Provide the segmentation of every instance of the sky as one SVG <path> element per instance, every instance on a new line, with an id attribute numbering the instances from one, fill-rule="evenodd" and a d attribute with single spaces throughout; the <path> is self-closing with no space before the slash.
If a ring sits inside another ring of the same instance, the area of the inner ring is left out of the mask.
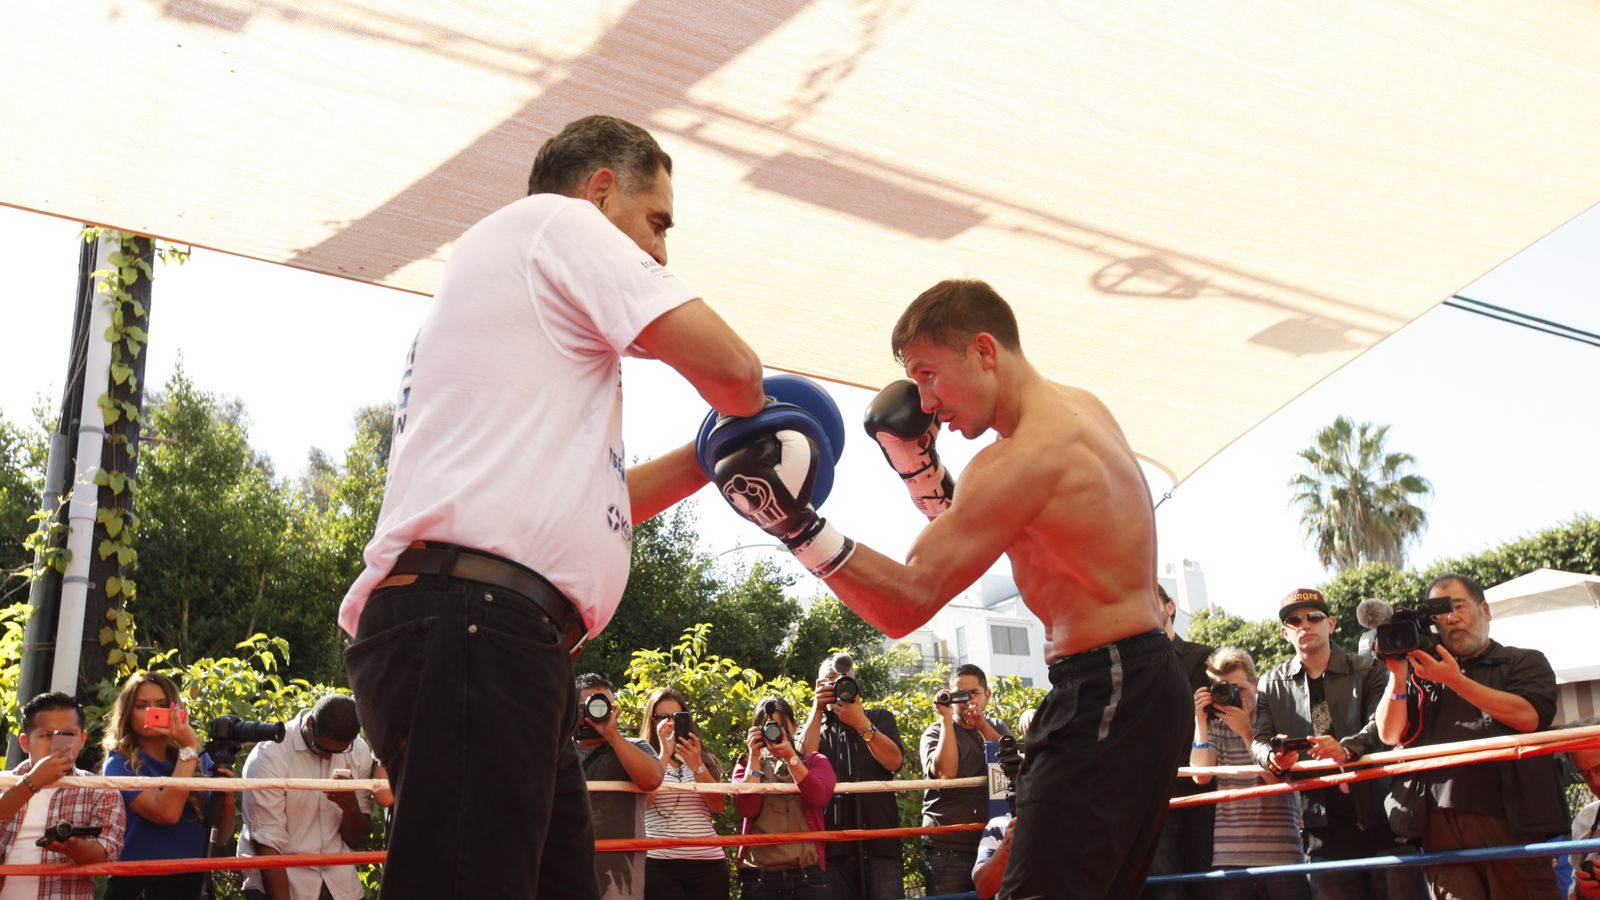
<path id="1" fill-rule="evenodd" d="M 1272 617 L 1280 595 L 1330 578 L 1304 543 L 1286 483 L 1297 471 L 1296 452 L 1339 415 L 1390 426 L 1388 448 L 1411 453 L 1433 486 L 1427 531 L 1408 553 L 1413 566 L 1482 550 L 1587 513 L 1600 515 L 1600 482 L 1594 463 L 1599 442 L 1600 349 L 1442 307 L 1434 309 L 1314 387 L 1230 446 L 1175 489 L 1159 470 L 1145 467 L 1156 501 L 1160 563 L 1199 562 L 1212 604 L 1252 619 Z M 430 301 L 422 297 L 200 250 L 184 266 L 158 269 L 151 316 L 146 383 L 158 387 L 180 362 L 199 388 L 243 400 L 255 445 L 284 477 L 297 475 L 314 446 L 338 458 L 353 437 L 352 414 L 361 406 L 393 399 L 406 349 Z M 0 263 L 8 285 L 0 298 L 8 339 L 0 361 L 0 415 L 26 423 L 40 396 L 56 409 L 66 367 L 78 253 L 76 224 L 0 206 Z M 1457 293 L 1600 333 L 1600 211 L 1597 206 Z M 925 522 L 857 425 L 871 392 L 829 385 L 847 425 L 847 441 L 832 495 L 820 509 L 843 533 L 901 559 Z M 681 378 L 658 362 L 624 362 L 624 438 L 629 456 L 647 458 L 690 441 L 708 407 Z M 693 498 L 705 549 L 734 561 L 775 560 L 799 577 L 802 593 L 822 589 L 756 529 L 739 519 L 708 489 Z M 939 448 L 955 473 L 988 441 L 943 435 Z"/>

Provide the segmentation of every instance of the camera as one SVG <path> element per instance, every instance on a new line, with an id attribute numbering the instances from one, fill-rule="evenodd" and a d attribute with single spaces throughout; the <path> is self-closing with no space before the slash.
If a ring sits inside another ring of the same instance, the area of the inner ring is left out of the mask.
<path id="1" fill-rule="evenodd" d="M 63 821 L 48 828 L 44 831 L 43 836 L 36 841 L 36 846 L 45 847 L 53 843 L 65 842 L 75 837 L 92 837 L 100 835 L 102 830 L 100 826 L 82 826 Z"/>
<path id="2" fill-rule="evenodd" d="M 838 674 L 832 685 L 836 702 L 847 703 L 853 703 L 857 701 L 860 695 L 860 683 L 853 674 L 853 660 L 850 655 L 842 653 L 835 656 L 833 664 L 834 671 Z"/>
<path id="3" fill-rule="evenodd" d="M 770 720 L 760 725 L 760 732 L 765 741 L 776 744 L 784 741 L 784 730 L 781 724 L 776 721 Z"/>
<path id="4" fill-rule="evenodd" d="M 1209 691 L 1212 703 L 1207 708 L 1207 717 L 1214 720 L 1220 718 L 1217 710 L 1217 706 L 1243 707 L 1242 696 L 1239 687 L 1230 682 L 1224 681 L 1217 681 L 1209 687 Z"/>
<path id="5" fill-rule="evenodd" d="M 1289 752 L 1307 752 L 1313 747 L 1315 742 L 1310 738 L 1288 738 L 1280 736 L 1276 736 L 1269 739 L 1269 746 L 1274 754 Z"/>
<path id="6" fill-rule="evenodd" d="M 242 744 L 268 741 L 281 743 L 286 733 L 285 725 L 281 722 L 273 723 L 246 720 L 236 715 L 226 715 L 212 719 L 207 728 L 209 738 L 203 751 L 210 756 L 214 766 L 225 767 L 232 765 Z"/>
<path id="7" fill-rule="evenodd" d="M 579 706 L 581 714 L 590 720 L 597 722 L 604 722 L 612 715 L 613 706 L 609 698 L 604 693 L 597 693 L 580 702 Z"/>
<path id="8" fill-rule="evenodd" d="M 997 760 L 1002 772 L 1008 781 L 1006 800 L 1011 813 L 1015 816 L 1015 807 L 1016 797 L 1019 786 L 1023 758 L 1021 746 L 1013 736 L 1003 734 L 998 743 Z"/>
<path id="9" fill-rule="evenodd" d="M 1414 650 L 1420 650 L 1435 656 L 1440 641 L 1434 617 L 1449 614 L 1453 609 L 1449 598 L 1422 599 L 1415 607 L 1397 609 L 1381 600 L 1373 599 L 1364 600 L 1358 605 L 1356 614 L 1359 624 L 1374 630 L 1374 654 L 1382 659 L 1401 659 Z"/>
<path id="10" fill-rule="evenodd" d="M 953 704 L 969 702 L 972 698 L 971 691 L 960 690 L 954 691 L 942 690 L 935 697 L 934 701 L 937 705 L 944 706 L 948 706 Z"/>

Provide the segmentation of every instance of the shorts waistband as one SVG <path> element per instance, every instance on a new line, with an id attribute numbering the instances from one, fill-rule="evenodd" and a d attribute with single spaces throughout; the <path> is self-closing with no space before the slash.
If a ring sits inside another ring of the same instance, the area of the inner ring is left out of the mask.
<path id="1" fill-rule="evenodd" d="M 577 658 L 588 639 L 585 622 L 575 605 L 545 578 L 533 570 L 496 555 L 454 544 L 427 542 L 421 547 L 413 545 L 399 555 L 389 573 L 390 578 L 397 575 L 433 576 L 442 579 L 457 579 L 495 586 L 526 598 L 542 609 L 558 629 L 571 656 Z"/>
<path id="2" fill-rule="evenodd" d="M 1048 672 L 1053 685 L 1064 679 L 1108 666 L 1111 659 L 1110 649 L 1116 648 L 1121 661 L 1125 663 L 1159 652 L 1174 653 L 1171 642 L 1163 631 L 1159 629 L 1125 638 L 1055 659 L 1049 663 Z"/>

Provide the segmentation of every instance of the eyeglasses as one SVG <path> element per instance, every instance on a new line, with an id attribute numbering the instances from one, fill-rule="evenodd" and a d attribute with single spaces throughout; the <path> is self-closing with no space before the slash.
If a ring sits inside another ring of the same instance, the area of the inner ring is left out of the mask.
<path id="1" fill-rule="evenodd" d="M 1301 625 L 1302 621 L 1312 625 L 1320 623 L 1330 617 L 1328 615 L 1318 612 L 1311 612 L 1303 616 L 1296 614 L 1284 617 L 1282 621 L 1286 625 L 1292 627 L 1297 627 Z"/>
<path id="2" fill-rule="evenodd" d="M 651 721 L 657 723 L 668 720 L 673 719 L 673 714 L 663 713 L 655 713 L 651 715 Z"/>

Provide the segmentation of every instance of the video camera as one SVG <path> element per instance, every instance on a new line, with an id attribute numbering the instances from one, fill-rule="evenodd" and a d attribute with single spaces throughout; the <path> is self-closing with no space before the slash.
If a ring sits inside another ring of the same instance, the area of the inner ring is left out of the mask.
<path id="1" fill-rule="evenodd" d="M 203 751 L 210 756 L 215 767 L 227 767 L 233 764 L 242 744 L 266 741 L 281 742 L 286 734 L 285 724 L 278 722 L 263 722 L 246 720 L 239 716 L 229 714 L 212 719 L 207 728 L 209 738 Z"/>
<path id="2" fill-rule="evenodd" d="M 1280 736 L 1275 736 L 1269 739 L 1269 747 L 1274 755 L 1286 752 L 1307 752 L 1316 744 L 1311 738 L 1288 738 Z"/>
<path id="3" fill-rule="evenodd" d="M 1422 599 L 1415 607 L 1398 609 L 1379 599 L 1364 600 L 1357 606 L 1356 619 L 1363 627 L 1374 630 L 1374 654 L 1383 659 L 1401 659 L 1414 650 L 1421 650 L 1435 656 L 1441 642 L 1434 618 L 1451 613 L 1453 607 L 1449 598 Z"/>
<path id="4" fill-rule="evenodd" d="M 1230 682 L 1224 681 L 1217 681 L 1208 688 L 1211 698 L 1211 703 L 1207 707 L 1207 718 L 1214 720 L 1221 719 L 1216 706 L 1243 707 L 1242 696 L 1239 687 Z"/>
<path id="5" fill-rule="evenodd" d="M 857 701 L 860 695 L 860 683 L 853 674 L 853 659 L 849 654 L 840 653 L 834 657 L 833 664 L 834 671 L 838 674 L 832 685 L 836 702 L 845 703 L 853 703 Z"/>
<path id="6" fill-rule="evenodd" d="M 37 847 L 46 847 L 53 843 L 63 843 L 73 838 L 94 837 L 100 835 L 102 831 L 101 826 L 89 826 L 75 825 L 66 821 L 61 821 L 45 830 L 42 836 L 36 842 Z"/>
<path id="7" fill-rule="evenodd" d="M 997 760 L 1008 782 L 1006 801 L 1012 816 L 1016 813 L 1015 805 L 1023 761 L 1022 748 L 1018 741 L 1011 735 L 1002 735 L 998 743 Z"/>
<path id="8" fill-rule="evenodd" d="M 941 690 L 935 697 L 934 701 L 937 705 L 944 706 L 969 702 L 972 698 L 972 694 L 970 691 L 960 690 L 955 691 Z"/>

